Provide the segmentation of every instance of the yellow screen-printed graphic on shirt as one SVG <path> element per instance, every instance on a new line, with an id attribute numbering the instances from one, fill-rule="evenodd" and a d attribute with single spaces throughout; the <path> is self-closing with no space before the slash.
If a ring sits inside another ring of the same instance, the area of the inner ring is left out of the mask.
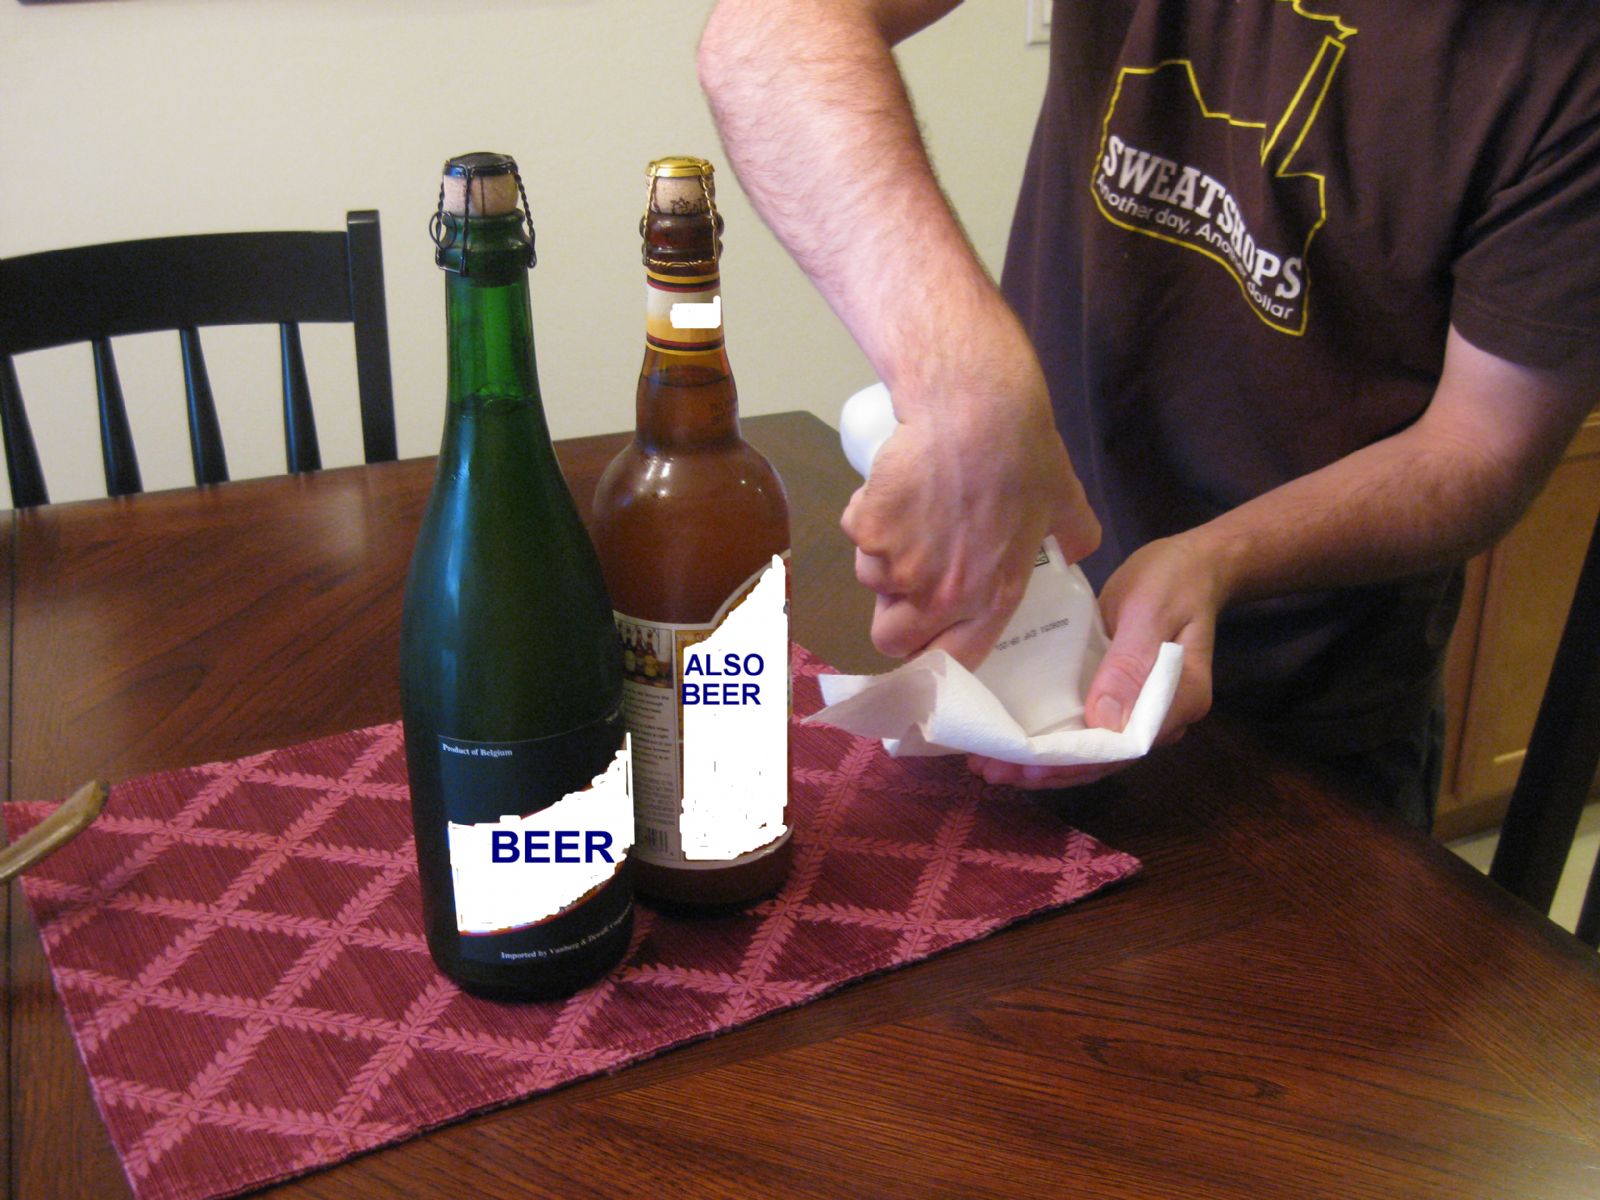
<path id="1" fill-rule="evenodd" d="M 1190 57 L 1161 57 L 1148 65 L 1122 67 L 1109 101 L 1090 188 L 1101 213 L 1116 226 L 1203 254 L 1230 272 L 1252 312 L 1273 329 L 1296 336 L 1305 333 L 1312 290 L 1306 255 L 1326 219 L 1326 178 L 1318 172 L 1293 166 L 1322 108 L 1349 41 L 1358 32 L 1337 17 L 1306 12 L 1302 0 L 1267 0 L 1268 40 L 1257 47 L 1259 57 L 1307 61 L 1303 75 L 1278 75 L 1295 85 L 1288 95 L 1244 71 L 1216 83 L 1201 78 L 1207 66 Z"/>

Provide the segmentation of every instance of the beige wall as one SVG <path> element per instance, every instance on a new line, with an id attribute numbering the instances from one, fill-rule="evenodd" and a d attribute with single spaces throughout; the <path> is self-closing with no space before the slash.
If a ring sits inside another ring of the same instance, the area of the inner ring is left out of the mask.
<path id="1" fill-rule="evenodd" d="M 31 6 L 0 0 L 0 255 L 99 241 L 229 229 L 338 228 L 348 207 L 381 210 L 401 455 L 433 453 L 443 417 L 442 293 L 426 232 L 442 160 L 466 149 L 506 150 L 519 158 L 531 192 L 541 251 L 534 292 L 539 362 L 552 432 L 561 438 L 631 425 L 642 306 L 636 232 L 647 160 L 670 152 L 722 157 L 693 73 L 693 49 L 709 0 L 110 0 Z M 996 272 L 1046 67 L 1043 47 L 1024 45 L 1025 0 L 976 0 L 904 48 L 902 58 L 945 185 L 986 261 Z M 724 283 L 728 338 L 746 415 L 803 407 L 833 423 L 846 394 L 870 379 L 864 358 L 762 225 L 726 171 L 718 191 L 728 223 Z M 76 348 L 25 356 L 18 367 L 54 500 L 102 495 L 88 350 Z M 205 340 L 235 478 L 282 470 L 274 336 L 270 330 L 214 330 Z M 175 337 L 121 339 L 117 352 L 148 489 L 189 483 Z M 305 330 L 325 464 L 360 460 L 348 327 L 324 326 Z"/>

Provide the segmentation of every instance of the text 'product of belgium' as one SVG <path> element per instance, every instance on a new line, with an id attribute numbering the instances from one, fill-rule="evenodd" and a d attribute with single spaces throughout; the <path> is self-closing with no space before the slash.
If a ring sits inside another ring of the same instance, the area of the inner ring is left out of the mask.
<path id="1" fill-rule="evenodd" d="M 534 231 L 515 162 L 505 155 L 479 153 L 447 162 L 433 233 L 444 273 L 448 343 L 448 407 L 438 468 L 411 565 L 404 605 L 401 672 L 403 719 L 427 941 L 438 967 L 467 989 L 496 998 L 544 998 L 570 993 L 604 974 L 625 953 L 632 931 L 630 758 L 622 716 L 622 653 L 596 555 L 561 473 L 548 432 L 535 365 L 529 287 Z"/>
<path id="2" fill-rule="evenodd" d="M 746 904 L 775 892 L 787 874 L 792 851 L 787 821 L 790 694 L 788 612 L 789 521 L 784 487 L 769 462 L 740 436 L 735 386 L 724 345 L 719 277 L 720 231 L 712 166 L 700 158 L 660 158 L 649 165 L 646 212 L 641 224 L 646 282 L 646 347 L 637 389 L 635 438 L 609 465 L 598 486 L 594 506 L 594 534 L 624 648 L 626 718 L 633 746 L 637 885 L 641 893 L 671 904 L 709 910 Z"/>

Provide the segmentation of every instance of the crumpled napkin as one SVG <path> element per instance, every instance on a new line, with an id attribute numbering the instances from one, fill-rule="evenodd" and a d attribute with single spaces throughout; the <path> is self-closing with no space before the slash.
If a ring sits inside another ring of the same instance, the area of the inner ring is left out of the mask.
<path id="1" fill-rule="evenodd" d="M 881 738 L 888 753 L 896 757 L 973 753 L 1013 763 L 1059 766 L 1117 762 L 1141 757 L 1150 749 L 1172 702 L 1179 681 L 1184 651 L 1177 643 L 1164 643 L 1122 732 L 1085 727 L 1081 715 L 1030 736 L 984 683 L 943 650 L 930 651 L 890 672 L 876 676 L 822 675 L 818 680 L 827 706 L 806 720 L 838 727 L 861 736 Z M 1077 679 L 1063 677 L 1062 686 L 1077 689 Z"/>

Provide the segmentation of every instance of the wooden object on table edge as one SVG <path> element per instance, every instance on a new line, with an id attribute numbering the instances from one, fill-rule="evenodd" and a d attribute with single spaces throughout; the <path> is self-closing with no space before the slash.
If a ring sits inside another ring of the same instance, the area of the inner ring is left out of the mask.
<path id="1" fill-rule="evenodd" d="M 1599 408 L 1588 417 L 1545 488 L 1519 524 L 1494 547 L 1468 563 L 1460 617 L 1448 650 L 1445 672 L 1447 735 L 1445 767 L 1434 834 L 1445 841 L 1491 829 L 1503 820 L 1548 677 L 1586 547 L 1600 511 L 1600 412 Z"/>

